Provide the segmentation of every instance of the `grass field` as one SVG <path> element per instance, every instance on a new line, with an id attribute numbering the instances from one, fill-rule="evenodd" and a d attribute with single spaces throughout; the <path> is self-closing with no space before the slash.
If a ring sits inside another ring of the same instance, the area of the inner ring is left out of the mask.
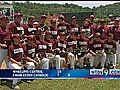
<path id="1" fill-rule="evenodd" d="M 19 84 L 20 90 L 120 90 L 120 80 L 98 80 L 88 79 L 90 80 L 86 79 L 74 79 L 60 80 L 56 79 L 58 80 L 46 80 L 40 79 L 38 80 L 34 80 L 30 83 L 23 82 Z M 0 90 L 11 90 L 11 85 L 10 81 L 5 81 L 1 84 L 3 85 L 0 85 Z M 116 68 L 120 68 L 120 66 L 118 67 Z"/>

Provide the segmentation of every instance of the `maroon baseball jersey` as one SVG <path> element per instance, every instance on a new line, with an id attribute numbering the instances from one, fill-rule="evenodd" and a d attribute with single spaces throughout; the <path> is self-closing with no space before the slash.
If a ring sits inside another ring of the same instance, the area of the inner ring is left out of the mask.
<path id="1" fill-rule="evenodd" d="M 68 30 L 71 30 L 70 26 L 71 25 L 66 22 L 62 22 L 64 23 L 59 23 L 57 26 L 58 31 L 58 35 L 60 32 L 65 32 L 66 34 L 70 31 Z"/>
<path id="2" fill-rule="evenodd" d="M 25 55 L 33 59 L 36 57 L 36 53 L 37 45 L 34 43 L 33 43 L 30 45 L 26 44 L 25 47 Z"/>
<path id="3" fill-rule="evenodd" d="M 50 32 L 54 39 L 54 37 L 57 37 L 58 33 L 58 32 L 57 28 L 54 28 L 50 27 Z"/>
<path id="4" fill-rule="evenodd" d="M 107 40 L 107 38 L 104 42 L 105 46 L 105 50 L 106 54 L 107 54 L 112 51 L 113 51 L 113 48 L 116 52 L 116 42 L 114 40 L 110 41 Z"/>
<path id="5" fill-rule="evenodd" d="M 52 51 L 55 47 L 55 44 L 53 40 L 51 39 L 49 40 L 45 40 L 47 43 L 47 51 L 45 52 L 49 53 L 52 53 Z"/>
<path id="6" fill-rule="evenodd" d="M 78 58 L 83 57 L 87 52 L 88 54 L 89 43 L 89 39 L 88 39 L 84 37 L 79 37 L 77 44 L 77 46 L 80 50 L 80 53 L 78 53 Z"/>
<path id="7" fill-rule="evenodd" d="M 114 40 L 116 41 L 120 40 L 120 26 L 118 27 L 113 26 L 111 27 L 110 28 L 110 34 L 111 32 L 114 36 Z"/>
<path id="8" fill-rule="evenodd" d="M 37 30 L 37 28 L 34 28 L 33 25 L 29 24 L 24 26 L 25 28 L 25 35 L 35 35 Z"/>
<path id="9" fill-rule="evenodd" d="M 58 39 L 57 41 L 56 39 L 55 45 L 57 49 L 58 47 L 61 51 L 66 49 L 67 45 L 67 42 L 64 40 L 62 40 Z"/>
<path id="10" fill-rule="evenodd" d="M 21 60 L 24 56 L 25 58 L 25 48 L 21 43 L 18 45 L 14 45 L 16 44 L 11 45 L 8 50 L 9 52 L 9 57 L 19 62 L 21 62 Z"/>
<path id="11" fill-rule="evenodd" d="M 70 26 L 72 31 L 73 30 L 76 32 L 80 33 L 80 27 L 77 23 L 76 25 L 71 24 Z"/>
<path id="12" fill-rule="evenodd" d="M 104 48 L 104 42 L 102 40 L 98 41 L 95 40 L 89 44 L 90 51 L 91 49 L 94 53 L 95 52 L 98 50 L 103 50 Z"/>
<path id="13" fill-rule="evenodd" d="M 6 47 L 2 47 L 0 48 L 8 49 L 8 48 L 11 44 L 11 36 L 12 34 L 8 28 L 4 27 L 0 27 L 0 43 L 2 44 L 6 44 L 8 46 Z"/>
<path id="14" fill-rule="evenodd" d="M 73 47 L 71 48 L 75 49 L 77 45 L 77 39 L 79 38 L 73 39 L 72 40 L 69 36 L 69 38 L 67 38 L 67 48 Z"/>
<path id="15" fill-rule="evenodd" d="M 44 52 L 45 53 L 47 49 L 47 42 L 45 41 L 40 41 L 36 40 L 37 49 L 37 53 Z"/>
<path id="16" fill-rule="evenodd" d="M 99 26 L 96 30 L 95 33 L 97 33 L 97 32 L 101 34 L 101 39 L 104 40 L 108 38 L 109 30 L 110 29 L 106 26 L 102 27 L 103 26 Z"/>
<path id="17" fill-rule="evenodd" d="M 93 34 L 94 34 L 94 33 L 93 29 L 89 26 L 86 27 L 82 26 L 80 30 L 80 34 L 83 34 L 84 32 L 85 37 L 88 38 Z"/>
<path id="18" fill-rule="evenodd" d="M 9 27 L 9 28 L 13 35 L 14 34 L 24 34 L 25 26 L 21 23 L 14 22 L 10 24 Z"/>

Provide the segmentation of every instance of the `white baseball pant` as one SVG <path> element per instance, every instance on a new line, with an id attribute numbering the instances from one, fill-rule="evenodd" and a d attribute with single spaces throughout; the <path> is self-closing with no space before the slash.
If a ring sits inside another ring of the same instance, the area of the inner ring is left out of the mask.
<path id="1" fill-rule="evenodd" d="M 68 61 L 70 64 L 70 68 L 74 69 L 75 61 L 75 57 L 76 59 L 75 55 L 70 52 L 69 52 L 67 57 Z"/>
<path id="2" fill-rule="evenodd" d="M 98 66 L 99 62 L 101 63 L 101 67 L 104 68 L 104 66 L 106 59 L 106 53 L 103 53 L 103 55 L 96 55 L 94 58 L 94 62 L 93 66 L 96 67 Z"/>
<path id="3" fill-rule="evenodd" d="M 105 63 L 107 67 L 108 63 L 110 63 L 111 60 L 113 62 L 113 66 L 116 66 L 116 54 L 111 54 L 113 55 L 107 54 L 106 55 L 106 62 Z"/>
<path id="4" fill-rule="evenodd" d="M 13 64 L 10 60 L 9 65 L 9 69 L 20 69 L 22 68 L 18 65 L 14 63 Z M 34 69 L 35 67 L 34 63 L 32 62 L 27 62 L 28 66 L 27 70 L 28 69 Z M 18 79 L 13 79 L 12 85 L 13 84 L 18 84 L 16 83 L 20 80 Z"/>
<path id="5" fill-rule="evenodd" d="M 55 55 L 54 58 L 56 62 L 56 69 L 61 69 L 61 67 L 64 63 L 65 62 L 65 58 L 60 57 L 60 55 Z"/>
<path id="6" fill-rule="evenodd" d="M 88 53 L 89 54 L 85 54 L 83 57 L 79 58 L 78 59 L 78 66 L 82 68 L 84 63 L 84 58 L 89 58 L 91 68 L 93 66 L 94 58 L 92 55 L 93 54 Z"/>

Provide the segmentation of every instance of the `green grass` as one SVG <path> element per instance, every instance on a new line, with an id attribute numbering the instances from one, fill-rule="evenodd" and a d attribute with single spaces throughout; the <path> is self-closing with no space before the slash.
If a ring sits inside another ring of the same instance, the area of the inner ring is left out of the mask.
<path id="1" fill-rule="evenodd" d="M 20 84 L 19 85 L 21 89 L 22 90 L 120 90 L 119 85 L 120 87 L 120 80 L 83 80 L 79 79 L 75 80 L 70 79 L 68 80 L 35 80 L 31 82 L 33 83 L 29 84 L 24 82 Z M 0 90 L 10 90 L 10 88 L 9 87 L 5 85 L 6 86 L 0 86 Z"/>
<path id="2" fill-rule="evenodd" d="M 120 80 L 95 80 L 89 79 L 91 80 L 78 79 L 58 80 L 59 79 L 55 80 L 48 80 L 40 79 L 38 80 L 33 80 L 30 84 L 25 82 L 23 82 L 19 84 L 20 90 L 120 90 Z M 9 81 L 7 82 L 4 81 L 2 84 L 1 86 L 0 84 L 0 90 L 11 90 L 10 87 L 11 87 L 11 83 Z M 116 67 L 119 68 L 120 68 L 120 66 Z"/>

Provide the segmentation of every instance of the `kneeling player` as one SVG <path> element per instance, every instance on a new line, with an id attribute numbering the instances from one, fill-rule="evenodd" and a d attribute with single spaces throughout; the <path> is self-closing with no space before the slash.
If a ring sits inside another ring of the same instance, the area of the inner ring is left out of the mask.
<path id="1" fill-rule="evenodd" d="M 12 69 L 21 69 L 27 65 L 27 69 L 33 69 L 34 68 L 34 64 L 37 64 L 37 62 L 30 58 L 25 55 L 25 50 L 24 46 L 20 43 L 20 38 L 19 34 L 14 34 L 13 37 L 13 42 L 14 40 L 13 45 L 12 44 L 9 48 L 9 60 L 10 60 L 9 64 L 9 68 Z M 12 83 L 12 88 L 19 88 L 17 85 L 18 79 L 14 79 Z M 24 61 L 26 63 L 21 63 Z M 29 62 L 26 62 L 27 61 Z"/>
<path id="2" fill-rule="evenodd" d="M 111 66 L 115 66 L 113 68 L 117 67 L 116 66 L 116 44 L 114 40 L 113 39 L 113 34 L 110 33 L 108 36 L 108 39 L 104 41 L 105 46 L 106 58 L 106 64 L 105 62 L 106 66 L 109 66 L 107 67 Z M 109 67 L 111 68 L 113 67 L 111 67 Z M 111 64 L 112 65 L 110 65 L 110 64 Z"/>
<path id="3" fill-rule="evenodd" d="M 95 36 L 95 40 L 94 38 L 93 42 L 90 43 L 90 51 L 94 57 L 94 65 L 92 65 L 96 68 L 104 68 L 104 66 L 106 59 L 106 55 L 104 51 L 104 43 L 101 39 L 100 37 L 100 33 L 96 33 Z"/>

